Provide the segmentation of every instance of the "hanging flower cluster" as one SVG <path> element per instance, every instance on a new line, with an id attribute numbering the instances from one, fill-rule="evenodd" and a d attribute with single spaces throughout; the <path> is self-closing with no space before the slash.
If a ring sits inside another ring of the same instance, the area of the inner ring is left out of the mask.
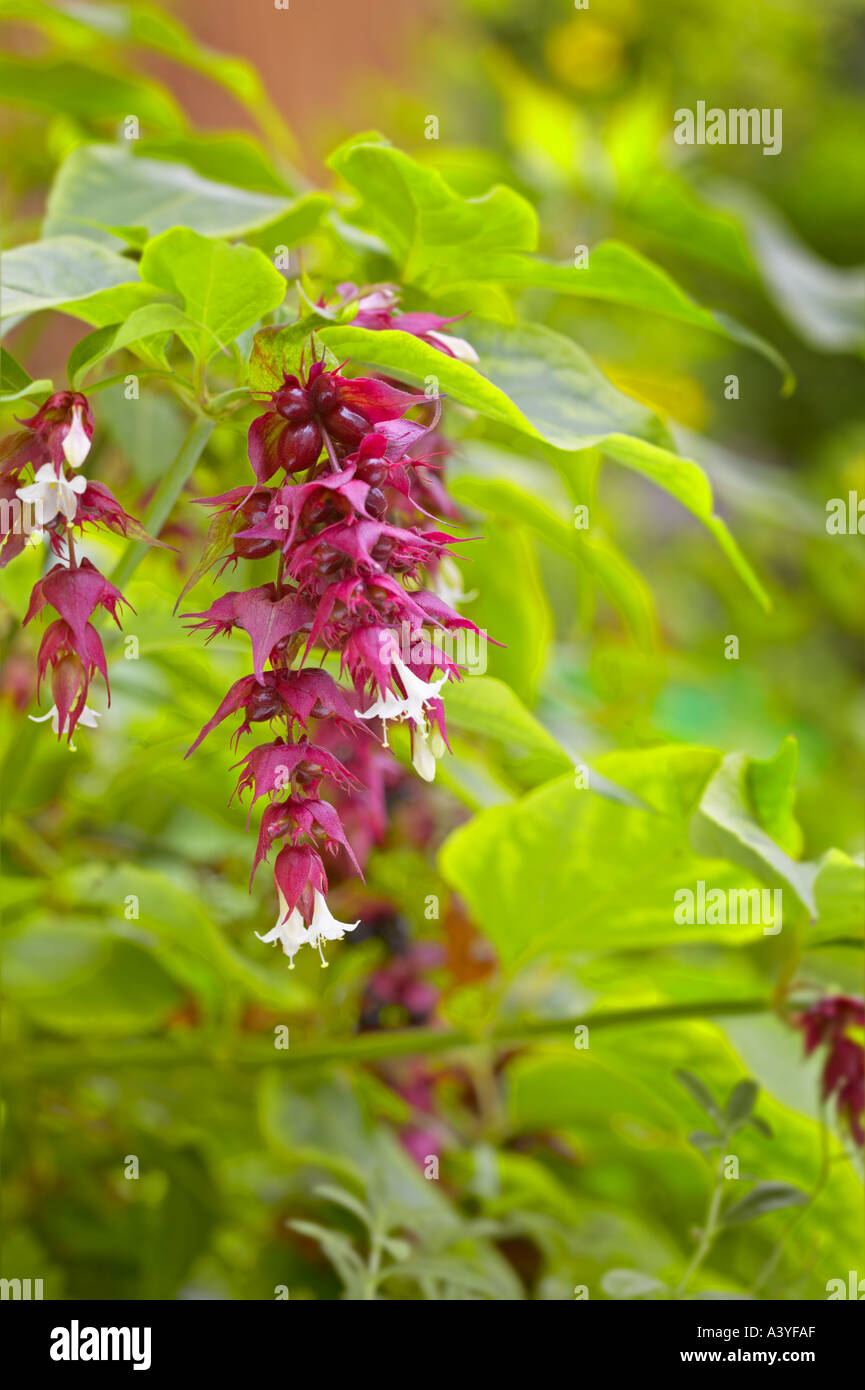
<path id="1" fill-rule="evenodd" d="M 826 996 L 797 1016 L 796 1023 L 803 1030 L 806 1057 L 820 1047 L 826 1048 L 822 1079 L 822 1094 L 824 1101 L 834 1094 L 839 1115 L 845 1118 L 855 1141 L 861 1147 L 865 1142 L 865 1129 L 862 1122 L 865 1109 L 865 1048 L 850 1031 L 865 1029 L 865 1001 L 851 996 Z"/>
<path id="2" fill-rule="evenodd" d="M 276 925 L 260 940 L 281 946 L 291 965 L 301 945 L 322 946 L 358 925 L 335 920 L 328 907 L 324 853 L 346 857 L 357 873 L 384 826 L 389 760 L 383 757 L 390 721 L 406 722 L 410 726 L 413 764 L 420 776 L 431 781 L 446 743 L 441 690 L 460 671 L 441 641 L 429 641 L 430 630 L 476 629 L 424 583 L 451 553 L 454 537 L 436 528 L 423 500 L 423 475 L 436 464 L 418 453 L 433 427 L 405 416 L 413 406 L 430 407 L 428 399 L 374 378 L 350 377 L 316 359 L 300 377 L 288 374 L 249 429 L 249 457 L 256 482 L 204 501 L 236 522 L 226 563 L 274 556 L 277 577 L 252 589 L 224 594 L 205 612 L 187 615 L 191 626 L 217 636 L 242 627 L 251 642 L 252 672 L 235 682 L 189 752 L 229 715 L 242 715 L 234 743 L 255 724 L 269 725 L 274 739 L 254 746 L 238 764 L 237 795 L 266 800 L 252 872 L 280 842 L 273 869 L 279 909 Z M 343 686 L 321 665 L 328 653 L 339 654 L 339 674 L 351 683 Z M 351 818 L 360 828 L 359 842 L 350 845 L 344 825 Z"/>
<path id="3" fill-rule="evenodd" d="M 2 512 L 0 566 L 4 566 L 30 542 L 45 536 L 56 562 L 34 586 L 24 621 L 25 626 L 48 606 L 58 615 L 45 629 L 37 658 L 37 696 L 50 671 L 53 706 L 43 717 L 30 716 L 36 723 L 49 720 L 59 739 L 65 734 L 70 747 L 75 726 L 95 727 L 99 715 L 86 704 L 91 682 L 97 672 L 105 682 L 110 704 L 106 658 L 101 640 L 92 620 L 97 610 L 103 608 L 119 626 L 118 605 L 129 603 L 87 558 L 77 560 L 73 532 L 76 527 L 80 535 L 87 523 L 140 539 L 150 539 L 104 484 L 86 478 L 78 471 L 90 452 L 94 421 L 86 396 L 72 391 L 54 393 L 31 418 L 19 421 L 24 428 L 0 443 L 0 508 Z"/>

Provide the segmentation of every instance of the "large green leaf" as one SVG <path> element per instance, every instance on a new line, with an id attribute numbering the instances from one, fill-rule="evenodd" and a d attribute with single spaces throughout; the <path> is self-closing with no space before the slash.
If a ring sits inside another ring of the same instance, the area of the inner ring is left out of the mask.
<path id="1" fill-rule="evenodd" d="M 449 480 L 449 491 L 456 501 L 483 513 L 528 526 L 547 546 L 572 561 L 582 578 L 592 579 L 620 613 L 637 639 L 647 647 L 652 647 L 656 636 L 656 624 L 651 594 L 645 582 L 609 538 L 598 531 L 581 529 L 546 497 L 502 476 L 478 476 L 462 473 Z M 538 485 L 543 478 L 544 492 L 548 492 L 547 477 L 538 472 Z M 506 466 L 507 455 L 499 457 L 499 468 Z"/>
<path id="2" fill-rule="evenodd" d="M 625 244 L 609 240 L 591 248 L 585 267 L 555 263 L 524 255 L 511 255 L 494 258 L 488 262 L 486 274 L 502 283 L 517 287 L 538 287 L 569 295 L 599 300 L 658 314 L 722 336 L 759 352 L 776 366 L 784 379 L 785 389 L 789 391 L 794 384 L 789 365 L 770 344 L 720 311 L 711 311 L 697 304 L 665 271 Z"/>
<path id="3" fill-rule="evenodd" d="M 71 59 L 59 60 L 26 59 L 9 55 L 0 58 L 0 86 L 5 102 L 18 105 L 33 106 L 84 120 L 120 122 L 131 112 L 150 126 L 170 130 L 182 127 L 184 118 L 180 108 L 166 89 L 155 82 L 113 71 L 106 65 L 92 66 Z"/>
<path id="4" fill-rule="evenodd" d="M 638 438 L 615 436 L 603 440 L 602 451 L 621 464 L 643 474 L 672 495 L 701 521 L 715 538 L 738 574 L 767 612 L 772 610 L 771 598 L 721 518 L 715 514 L 711 484 L 699 464 Z"/>
<path id="5" fill-rule="evenodd" d="M 414 336 L 393 330 L 375 331 L 351 326 L 335 325 L 322 327 L 316 334 L 339 358 L 382 369 L 415 385 L 434 383 L 445 396 L 470 407 L 489 418 L 565 450 L 583 449 L 614 433 L 657 434 L 657 424 L 650 412 L 612 386 L 578 345 L 547 328 L 526 324 L 509 327 L 478 322 L 473 325 L 470 336 L 480 355 L 480 371 L 450 357 Z"/>
<path id="6" fill-rule="evenodd" d="M 174 226 L 186 226 L 206 236 L 238 236 L 275 220 L 292 206 L 288 198 L 252 192 L 202 177 L 187 165 L 134 156 L 117 145 L 78 146 L 61 165 L 48 198 L 44 235 L 75 234 L 110 246 L 118 243 L 111 228 L 143 228 L 151 237 Z"/>
<path id="7" fill-rule="evenodd" d="M 498 186 L 480 198 L 466 199 L 455 193 L 439 175 L 388 144 L 378 135 L 355 137 L 333 153 L 328 164 L 358 191 L 362 200 L 356 218 L 363 227 L 380 235 L 391 251 L 405 281 L 431 285 L 472 278 L 472 267 L 482 267 L 487 257 L 495 251 L 533 249 L 537 241 L 537 218 L 530 204 L 510 188 Z"/>
<path id="8" fill-rule="evenodd" d="M 557 264 L 525 253 L 536 250 L 538 235 L 537 217 L 530 204 L 509 188 L 497 186 L 482 197 L 466 198 L 455 192 L 436 171 L 410 158 L 377 136 L 360 136 L 338 149 L 328 162 L 362 197 L 355 215 L 362 226 L 378 234 L 389 248 L 404 280 L 434 292 L 482 281 L 494 281 L 518 288 L 536 287 L 619 304 L 663 315 L 719 335 L 763 353 L 781 372 L 788 388 L 793 385 L 789 367 L 769 344 L 722 313 L 702 309 L 664 270 L 620 242 L 605 242 L 592 249 L 585 268 Z"/>
<path id="9" fill-rule="evenodd" d="M 101 292 L 139 282 L 138 268 L 135 263 L 92 241 L 73 235 L 57 235 L 39 242 L 22 245 L 4 253 L 2 257 L 3 290 L 0 311 L 3 317 L 17 317 L 90 299 Z"/>
<path id="10" fill-rule="evenodd" d="M 255 248 L 211 240 L 188 228 L 174 228 L 147 243 L 141 261 L 141 278 L 168 293 L 176 293 L 181 297 L 186 315 L 201 327 L 197 333 L 181 327 L 178 332 L 195 356 L 208 356 L 232 343 L 243 330 L 252 326 L 265 314 L 278 307 L 285 295 L 285 281 L 269 260 Z"/>
<path id="11" fill-rule="evenodd" d="M 155 337 L 166 338 L 175 333 L 183 332 L 196 339 L 200 337 L 200 330 L 194 320 L 172 303 L 154 303 L 133 311 L 123 323 L 100 328 L 80 339 L 71 352 L 67 364 L 69 380 L 74 389 L 78 389 L 87 373 L 101 361 L 124 348 L 131 347 Z"/>
<path id="12" fill-rule="evenodd" d="M 441 850 L 440 867 L 445 878 L 469 904 L 476 921 L 492 939 L 509 969 L 539 953 L 636 949 L 709 939 L 733 945 L 761 934 L 760 926 L 683 925 L 674 921 L 676 891 L 694 888 L 701 878 L 709 888 L 751 887 L 752 878 L 724 861 L 697 856 L 688 842 L 688 818 L 720 757 L 712 750 L 673 746 L 631 753 L 608 754 L 596 760 L 599 771 L 649 804 L 644 811 L 592 796 L 570 776 L 558 778 L 508 806 L 490 807 L 451 835 Z"/>

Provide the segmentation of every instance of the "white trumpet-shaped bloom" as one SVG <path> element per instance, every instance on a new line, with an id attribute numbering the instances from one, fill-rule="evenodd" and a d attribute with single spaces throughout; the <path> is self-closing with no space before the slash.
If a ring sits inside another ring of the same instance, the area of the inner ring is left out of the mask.
<path id="1" fill-rule="evenodd" d="M 384 726 L 383 743 L 387 747 L 387 721 L 392 720 L 408 720 L 413 724 L 412 735 L 413 767 L 425 781 L 433 781 L 435 774 L 435 760 L 445 749 L 438 730 L 429 731 L 427 715 L 427 707 L 432 700 L 439 698 L 441 689 L 448 680 L 448 672 L 436 681 L 428 682 L 422 680 L 408 668 L 395 651 L 391 657 L 391 663 L 399 675 L 406 694 L 402 697 L 392 691 L 375 701 L 367 711 L 354 711 L 362 719 L 380 718 Z"/>
<path id="2" fill-rule="evenodd" d="M 353 931 L 359 924 L 359 919 L 352 923 L 343 923 L 334 918 L 330 912 L 325 897 L 315 889 L 313 914 L 308 937 L 310 944 L 318 948 L 323 968 L 327 965 L 322 950 L 322 940 L 341 940 L 346 931 Z"/>
<path id="3" fill-rule="evenodd" d="M 318 949 L 323 967 L 327 965 L 323 955 L 322 941 L 342 939 L 346 931 L 353 931 L 360 922 L 341 923 L 330 914 L 325 897 L 315 889 L 313 916 L 308 928 L 298 908 L 288 912 L 284 896 L 279 892 L 280 912 L 276 925 L 265 935 L 255 933 L 256 937 L 265 944 L 280 944 L 284 953 L 289 959 L 289 968 L 294 969 L 294 956 L 303 945 L 310 945 Z"/>
<path id="4" fill-rule="evenodd" d="M 298 909 L 287 912 L 285 900 L 280 892 L 280 913 L 276 925 L 265 935 L 255 933 L 258 939 L 266 944 L 280 944 L 284 953 L 289 957 L 289 968 L 294 969 L 294 956 L 302 945 L 311 944 L 309 931 Z"/>
<path id="5" fill-rule="evenodd" d="M 84 427 L 81 406 L 77 405 L 72 408 L 72 422 L 62 440 L 62 447 L 65 458 L 70 467 L 77 468 L 83 464 L 90 450 L 91 442 Z"/>
<path id="6" fill-rule="evenodd" d="M 52 463 L 42 465 L 36 473 L 34 482 L 16 490 L 19 500 L 35 505 L 38 527 L 45 528 L 59 513 L 71 522 L 74 518 L 77 510 L 77 497 L 87 488 L 87 480 L 80 474 L 68 479 L 63 476 L 58 477 Z"/>
<path id="7" fill-rule="evenodd" d="M 399 675 L 406 693 L 403 697 L 392 691 L 379 699 L 366 711 L 355 711 L 357 716 L 364 719 L 381 718 L 383 722 L 394 719 L 399 720 L 407 719 L 420 726 L 426 726 L 426 708 L 430 701 L 438 697 L 442 688 L 449 678 L 447 673 L 437 681 L 429 682 L 423 681 L 408 668 L 398 655 L 394 653 L 391 658 L 391 663 Z"/>
<path id="8" fill-rule="evenodd" d="M 480 360 L 478 354 L 474 348 L 467 340 L 435 330 L 431 330 L 426 333 L 427 338 L 432 340 L 450 351 L 455 359 L 472 364 L 478 364 Z"/>
<path id="9" fill-rule="evenodd" d="M 55 735 L 59 736 L 66 731 L 66 720 L 61 730 L 59 712 L 55 704 L 44 716 L 28 716 L 31 721 L 39 723 L 51 720 L 51 726 Z M 76 724 L 86 727 L 96 728 L 98 720 L 102 714 L 85 705 L 78 717 Z M 74 745 L 69 744 L 71 751 L 76 751 Z"/>

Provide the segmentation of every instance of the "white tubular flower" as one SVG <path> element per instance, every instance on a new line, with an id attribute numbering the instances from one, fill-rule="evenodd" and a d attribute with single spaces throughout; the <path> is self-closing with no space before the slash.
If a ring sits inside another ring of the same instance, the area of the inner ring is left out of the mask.
<path id="1" fill-rule="evenodd" d="M 420 776 L 427 781 L 432 781 L 435 774 L 435 757 L 440 756 L 443 749 L 441 738 L 435 730 L 430 737 L 427 725 L 427 707 L 431 700 L 438 698 L 441 690 L 448 679 L 448 673 L 436 681 L 426 682 L 416 676 L 394 651 L 390 662 L 399 675 L 406 693 L 402 697 L 391 691 L 377 701 L 366 711 L 355 711 L 356 716 L 363 719 L 381 718 L 384 727 L 383 746 L 387 747 L 387 720 L 411 720 L 412 728 L 413 765 Z M 436 742 L 442 747 L 435 753 Z"/>
<path id="2" fill-rule="evenodd" d="M 90 451 L 91 443 L 83 424 L 83 414 L 81 405 L 74 405 L 72 411 L 72 422 L 62 440 L 62 447 L 65 458 L 70 467 L 77 468 L 81 466 Z"/>
<path id="3" fill-rule="evenodd" d="M 44 722 L 50 719 L 53 732 L 59 737 L 66 729 L 66 721 L 64 721 L 64 728 L 60 729 L 59 712 L 55 704 L 44 716 L 27 716 L 31 721 L 39 723 Z M 102 714 L 85 705 L 78 717 L 76 724 L 84 727 L 97 728 L 97 722 Z M 75 746 L 70 743 L 70 751 L 76 751 Z"/>
<path id="4" fill-rule="evenodd" d="M 476 351 L 469 342 L 461 338 L 435 330 L 431 330 L 426 333 L 426 337 L 436 342 L 449 351 L 455 359 L 472 364 L 478 364 L 480 360 Z"/>
<path id="5" fill-rule="evenodd" d="M 435 779 L 436 761 L 430 745 L 430 739 L 424 727 L 416 726 L 412 733 L 412 763 L 419 776 L 426 782 L 431 782 Z"/>
<path id="6" fill-rule="evenodd" d="M 354 711 L 357 716 L 365 719 L 380 718 L 384 721 L 391 719 L 403 720 L 408 719 L 419 725 L 426 725 L 426 705 L 433 699 L 438 697 L 441 689 L 448 679 L 447 673 L 437 681 L 425 682 L 418 677 L 406 666 L 395 652 L 391 658 L 391 663 L 399 675 L 405 690 L 405 696 L 400 696 L 392 691 L 376 701 L 366 712 Z"/>
<path id="7" fill-rule="evenodd" d="M 374 312 L 387 311 L 395 307 L 400 297 L 397 287 L 387 284 L 382 284 L 375 287 L 367 294 L 358 299 L 358 312 Z"/>
<path id="8" fill-rule="evenodd" d="M 330 912 L 325 898 L 318 890 L 314 890 L 314 907 L 312 921 L 309 928 L 308 939 L 310 944 L 318 948 L 323 969 L 328 963 L 323 957 L 322 940 L 341 940 L 345 932 L 354 930 L 359 924 L 359 919 L 353 923 L 343 923 L 334 918 Z"/>
<path id="9" fill-rule="evenodd" d="M 449 556 L 444 556 L 437 567 L 433 581 L 432 588 L 436 595 L 451 607 L 455 607 L 459 604 L 469 602 L 478 596 L 478 590 L 473 590 L 467 593 L 463 589 L 463 583 L 461 574 L 455 562 Z"/>
<path id="10" fill-rule="evenodd" d="M 265 936 L 255 932 L 256 937 L 265 944 L 281 944 L 283 951 L 289 958 L 289 968 L 294 969 L 294 956 L 303 944 L 311 944 L 311 936 L 297 907 L 287 914 L 285 900 L 280 892 L 280 914 L 275 926 Z"/>
<path id="11" fill-rule="evenodd" d="M 77 497 L 87 488 L 87 480 L 80 473 L 69 479 L 62 476 L 58 477 L 52 464 L 43 464 L 37 472 L 33 483 L 17 489 L 16 494 L 21 501 L 34 504 L 37 509 L 38 525 L 43 528 L 60 514 L 70 522 L 74 519 L 77 509 Z"/>

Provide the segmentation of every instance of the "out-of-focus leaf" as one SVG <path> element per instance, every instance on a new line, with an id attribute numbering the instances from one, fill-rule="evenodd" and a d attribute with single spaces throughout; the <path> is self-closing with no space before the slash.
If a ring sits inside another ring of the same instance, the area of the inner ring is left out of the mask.
<path id="1" fill-rule="evenodd" d="M 813 918 L 817 911 L 814 893 L 815 865 L 794 861 L 766 832 L 755 818 L 747 799 L 748 757 L 737 752 L 726 757 L 705 790 L 692 824 L 692 837 L 696 848 L 702 853 L 724 855 L 759 875 L 779 878 L 791 889 Z M 790 774 L 789 762 L 785 770 Z"/>
<path id="2" fill-rule="evenodd" d="M 114 247 L 118 240 L 107 228 L 144 227 L 152 237 L 175 226 L 184 226 L 205 236 L 234 237 L 275 220 L 290 208 L 290 199 L 252 192 L 205 178 L 186 165 L 134 156 L 117 146 L 96 144 L 76 148 L 61 165 L 49 195 L 43 235 L 52 237 L 70 234 Z"/>
<path id="3" fill-rule="evenodd" d="M 727 1208 L 722 1215 L 722 1223 L 725 1227 L 740 1225 L 776 1210 L 796 1206 L 801 1206 L 809 1202 L 808 1194 L 791 1184 L 779 1182 L 761 1182 L 745 1196 Z"/>
<path id="4" fill-rule="evenodd" d="M 182 332 L 200 337 L 200 330 L 195 321 L 172 303 L 154 303 L 133 311 L 124 322 L 98 329 L 78 341 L 70 354 L 67 364 L 67 371 L 72 389 L 79 389 L 88 372 L 101 361 L 116 352 L 156 336 L 165 337 Z"/>
<path id="5" fill-rule="evenodd" d="M 376 367 L 420 387 L 433 381 L 440 392 L 489 418 L 565 450 L 582 449 L 618 432 L 652 435 L 658 431 L 654 418 L 644 407 L 616 390 L 578 345 L 541 325 L 519 324 L 512 327 L 476 322 L 467 334 L 481 357 L 480 371 L 442 353 L 416 337 L 393 330 L 374 331 L 349 325 L 325 325 L 317 335 L 339 358 Z"/>
<path id="6" fill-rule="evenodd" d="M 33 59 L 4 55 L 0 60 L 0 88 L 7 103 L 35 107 L 54 112 L 61 111 L 85 121 L 113 121 L 119 124 L 131 112 L 152 127 L 172 130 L 183 126 L 183 114 L 169 92 L 159 84 L 143 77 L 124 75 L 103 65 L 91 66 L 75 60 Z"/>
<path id="7" fill-rule="evenodd" d="M 4 252 L 2 259 L 3 292 L 0 313 L 4 317 L 18 317 L 46 309 L 85 300 L 98 293 L 140 280 L 136 264 L 101 246 L 76 235 L 58 235 Z"/>
<path id="8" fill-rule="evenodd" d="M 52 383 L 50 379 L 33 380 L 25 370 L 5 348 L 0 347 L 0 400 L 10 402 L 33 395 L 39 395 L 51 391 Z"/>
<path id="9" fill-rule="evenodd" d="M 667 1290 L 667 1286 L 655 1277 L 631 1269 L 613 1269 L 606 1272 L 601 1279 L 601 1288 L 608 1298 L 615 1300 L 632 1300 L 663 1293 Z"/>
<path id="10" fill-rule="evenodd" d="M 801 853 L 803 836 L 794 814 L 796 773 L 798 766 L 798 745 L 795 737 L 789 736 L 782 741 L 777 754 L 766 760 L 748 759 L 745 778 L 747 792 L 758 822 L 771 838 L 794 858 Z"/>
<path id="11" fill-rule="evenodd" d="M 477 922 L 495 944 L 507 969 L 549 951 L 640 949 L 709 938 L 732 946 L 761 933 L 760 926 L 684 924 L 675 921 L 675 894 L 702 881 L 724 890 L 743 887 L 743 870 L 718 859 L 698 858 L 688 844 L 687 818 L 719 756 L 701 748 L 673 747 L 598 757 L 596 767 L 617 784 L 627 787 L 650 806 L 660 804 L 662 815 L 626 807 L 575 788 L 573 777 L 558 778 L 506 806 L 492 806 L 451 834 L 439 854 L 442 876 L 468 901 Z"/>
<path id="12" fill-rule="evenodd" d="M 827 352 L 860 351 L 865 343 L 865 266 L 839 267 L 827 263 L 806 246 L 769 204 L 744 187 L 727 184 L 720 187 L 717 195 L 720 205 L 733 210 L 740 216 L 747 230 L 751 248 L 769 293 L 780 313 L 811 347 Z"/>
<path id="13" fill-rule="evenodd" d="M 832 849 L 817 864 L 814 885 L 817 921 L 806 929 L 806 946 L 813 947 L 832 941 L 845 941 L 851 944 L 861 944 L 865 927 L 865 865 L 836 849 Z"/>
<path id="14" fill-rule="evenodd" d="M 686 1069 L 680 1068 L 674 1073 L 676 1078 L 684 1087 L 700 1107 L 705 1110 L 708 1115 L 718 1123 L 721 1119 L 721 1112 L 711 1092 L 701 1078 L 694 1073 Z"/>
<path id="15" fill-rule="evenodd" d="M 739 1126 L 749 1117 L 756 1101 L 759 1089 L 755 1082 L 749 1079 L 745 1079 L 738 1083 L 729 1097 L 724 1109 L 724 1121 L 727 1126 Z"/>

